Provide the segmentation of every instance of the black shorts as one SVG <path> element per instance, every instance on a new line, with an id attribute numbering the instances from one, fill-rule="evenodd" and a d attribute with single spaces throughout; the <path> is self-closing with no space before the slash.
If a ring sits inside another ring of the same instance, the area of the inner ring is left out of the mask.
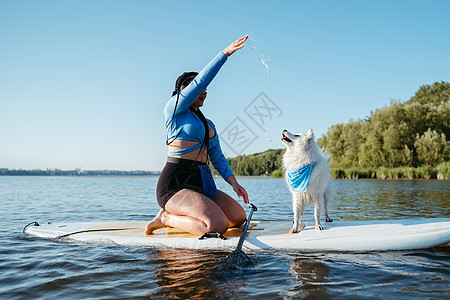
<path id="1" fill-rule="evenodd" d="M 209 195 L 204 193 L 205 181 L 214 183 L 211 174 L 209 179 L 207 175 L 202 179 L 202 175 L 201 168 L 205 169 L 206 168 L 210 174 L 208 166 L 204 163 L 200 162 L 195 162 L 191 160 L 168 157 L 167 162 L 160 175 L 157 185 L 157 200 L 160 207 L 164 209 L 166 204 L 172 196 L 182 189 L 189 189 L 206 195 L 212 199 L 214 194 Z"/>

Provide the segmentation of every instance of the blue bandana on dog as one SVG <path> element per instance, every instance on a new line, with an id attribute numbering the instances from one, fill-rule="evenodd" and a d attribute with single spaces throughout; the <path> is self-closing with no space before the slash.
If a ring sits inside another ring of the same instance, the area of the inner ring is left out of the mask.
<path id="1" fill-rule="evenodd" d="M 306 165 L 297 170 L 287 172 L 287 175 L 288 183 L 291 189 L 296 192 L 306 192 L 310 181 L 311 174 L 315 164 L 313 163 L 314 164 Z"/>

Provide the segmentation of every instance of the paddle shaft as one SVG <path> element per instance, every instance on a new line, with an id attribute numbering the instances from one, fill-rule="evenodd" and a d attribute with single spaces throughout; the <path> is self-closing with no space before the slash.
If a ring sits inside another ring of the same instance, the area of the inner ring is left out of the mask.
<path id="1" fill-rule="evenodd" d="M 248 216 L 247 220 L 239 240 L 237 247 L 235 251 L 241 251 L 245 238 L 246 233 L 248 229 L 252 215 L 254 211 L 257 211 L 257 207 L 250 203 L 249 206 L 251 209 Z"/>

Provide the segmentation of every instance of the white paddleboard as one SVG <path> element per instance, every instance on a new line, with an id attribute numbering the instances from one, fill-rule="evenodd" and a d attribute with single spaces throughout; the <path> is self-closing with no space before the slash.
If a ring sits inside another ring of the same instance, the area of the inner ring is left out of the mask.
<path id="1" fill-rule="evenodd" d="M 286 249 L 308 251 L 373 251 L 423 249 L 450 243 L 450 219 L 429 219 L 422 220 L 363 221 L 355 222 L 336 221 L 332 223 L 326 223 L 323 230 L 319 231 L 315 230 L 314 226 L 306 226 L 299 234 L 288 234 L 293 222 L 268 221 L 251 222 L 242 250 L 261 249 Z M 146 222 L 134 221 L 118 221 L 114 222 L 54 223 L 30 226 L 26 228 L 25 232 L 30 235 L 39 237 L 65 240 L 69 239 L 86 242 L 111 243 L 127 246 L 139 246 L 162 247 L 193 249 L 234 249 L 238 242 L 242 229 L 240 228 L 228 230 L 224 235 L 227 239 L 211 238 L 200 240 L 197 236 L 172 228 L 157 229 L 153 235 L 147 236 L 143 233 Z"/>

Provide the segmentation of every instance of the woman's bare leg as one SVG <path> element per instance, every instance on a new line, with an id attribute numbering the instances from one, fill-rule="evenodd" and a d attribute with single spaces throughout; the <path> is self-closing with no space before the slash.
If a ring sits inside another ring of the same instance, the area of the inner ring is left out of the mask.
<path id="1" fill-rule="evenodd" d="M 225 233 L 228 228 L 229 223 L 227 217 L 219 206 L 210 199 L 202 194 L 188 189 L 183 189 L 170 198 L 165 207 L 165 210 L 161 210 L 157 217 L 146 226 L 146 233 L 151 234 L 155 230 L 162 227 L 167 226 L 178 228 L 197 235 L 202 235 L 208 232 L 214 232 Z"/>
<path id="2" fill-rule="evenodd" d="M 237 202 L 230 196 L 222 191 L 218 190 L 216 197 L 214 198 L 214 202 L 219 206 L 227 218 L 229 223 L 229 227 L 239 227 L 245 222 L 246 218 L 246 214 L 244 210 L 241 205 Z"/>

